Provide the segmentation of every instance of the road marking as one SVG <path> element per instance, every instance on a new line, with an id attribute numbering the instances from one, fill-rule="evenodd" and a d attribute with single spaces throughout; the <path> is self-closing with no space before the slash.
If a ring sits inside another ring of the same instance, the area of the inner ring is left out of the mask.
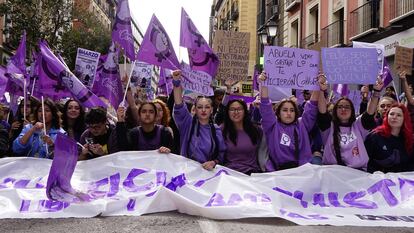
<path id="1" fill-rule="evenodd" d="M 205 233 L 220 233 L 218 224 L 214 221 L 206 218 L 201 218 L 197 220 L 201 229 L 202 232 Z"/>

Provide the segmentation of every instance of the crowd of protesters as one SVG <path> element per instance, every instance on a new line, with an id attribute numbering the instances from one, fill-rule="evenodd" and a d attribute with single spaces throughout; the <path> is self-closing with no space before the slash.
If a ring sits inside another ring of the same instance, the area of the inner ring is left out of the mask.
<path id="1" fill-rule="evenodd" d="M 106 109 L 99 107 L 85 110 L 79 102 L 73 99 L 57 103 L 46 98 L 43 106 L 33 97 L 21 101 L 14 116 L 7 105 L 0 105 L 0 157 L 24 156 L 53 159 L 54 153 L 54 141 L 58 133 L 64 133 L 78 142 L 79 148 L 79 160 L 91 159 L 121 151 L 134 151 L 157 150 L 161 153 L 175 153 L 199 162 L 204 169 L 211 170 L 218 164 L 222 165 L 246 174 L 275 171 L 297 167 L 307 163 L 322 165 L 336 164 L 370 172 L 401 172 L 414 170 L 413 137 L 414 101 L 411 87 L 407 82 L 405 72 L 399 73 L 404 93 L 398 97 L 393 89 L 388 86 L 383 94 L 383 81 L 379 77 L 376 83 L 370 87 L 364 85 L 361 89 L 361 103 L 357 113 L 351 100 L 345 96 L 332 102 L 328 95 L 328 82 L 323 74 L 318 75 L 319 90 L 298 92 L 297 97 L 302 93 L 304 100 L 303 104 L 299 104 L 295 96 L 273 103 L 270 99 L 266 85 L 260 85 L 260 94 L 254 103 L 247 103 L 242 99 L 229 99 L 231 87 L 229 84 L 227 90 L 218 89 L 213 97 L 198 96 L 193 103 L 184 102 L 181 81 L 181 71 L 177 70 L 172 73 L 174 89 L 168 98 L 160 97 L 152 101 L 146 101 L 135 99 L 129 89 L 125 103 L 117 109 L 117 121 L 113 122 Z M 266 74 L 262 73 L 258 78 L 262 83 L 267 79 Z M 373 93 L 368 96 L 369 88 Z"/>

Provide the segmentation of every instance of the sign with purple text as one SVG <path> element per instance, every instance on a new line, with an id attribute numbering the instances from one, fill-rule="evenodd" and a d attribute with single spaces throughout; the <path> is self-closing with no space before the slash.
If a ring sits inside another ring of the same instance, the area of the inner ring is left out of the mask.
<path id="1" fill-rule="evenodd" d="M 161 154 L 156 151 L 128 151 L 109 155 L 90 160 L 77 162 L 70 182 L 73 189 L 79 191 L 83 196 L 61 194 L 57 200 L 49 200 L 46 195 L 46 186 L 52 161 L 47 159 L 31 158 L 27 157 L 19 158 L 12 157 L 0 159 L 0 218 L 56 218 L 108 216 L 117 216 L 121 215 L 138 216 L 148 213 L 171 211 L 176 210 L 181 213 L 217 219 L 234 219 L 258 217 L 280 217 L 301 225 L 311 225 L 396 226 L 414 227 L 413 204 L 414 172 L 403 173 L 371 174 L 343 166 L 321 166 L 306 164 L 297 168 L 268 173 L 253 174 L 249 176 L 218 165 L 211 171 L 204 170 L 198 162 L 173 154 Z"/>
<path id="2" fill-rule="evenodd" d="M 181 65 L 182 76 L 184 77 L 182 80 L 182 85 L 184 89 L 184 90 L 188 90 L 199 94 L 207 96 L 211 96 L 215 94 L 211 86 L 212 77 L 208 74 L 204 72 L 200 71 L 192 70 L 190 66 L 190 65 L 187 64 L 182 62 Z"/>
<path id="3" fill-rule="evenodd" d="M 265 46 L 264 51 L 264 68 L 268 77 L 264 84 L 270 86 L 275 86 L 283 88 L 288 88 L 314 90 L 319 90 L 317 79 L 317 77 L 319 70 L 318 66 L 319 62 L 319 51 L 273 46 Z"/>
<path id="4" fill-rule="evenodd" d="M 374 84 L 378 75 L 378 59 L 377 50 L 372 48 L 322 48 L 322 58 L 323 70 L 328 80 L 332 84 Z"/>
<path id="5" fill-rule="evenodd" d="M 93 51 L 81 48 L 78 48 L 77 53 L 75 65 L 75 69 L 74 73 L 77 78 L 87 87 L 90 89 L 92 88 L 95 77 L 98 64 L 100 55 L 100 53 L 98 52 Z"/>

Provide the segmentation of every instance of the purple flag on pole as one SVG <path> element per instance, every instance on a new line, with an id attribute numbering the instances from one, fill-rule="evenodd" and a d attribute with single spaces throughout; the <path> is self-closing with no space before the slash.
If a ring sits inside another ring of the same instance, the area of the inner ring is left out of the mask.
<path id="1" fill-rule="evenodd" d="M 180 69 L 180 64 L 177 58 L 172 44 L 167 33 L 155 15 L 153 15 L 144 37 L 140 48 L 137 55 L 137 60 L 144 62 L 173 70 Z"/>
<path id="2" fill-rule="evenodd" d="M 193 70 L 203 71 L 214 77 L 217 73 L 219 62 L 218 56 L 213 52 L 212 48 L 211 48 L 195 26 L 191 19 L 182 7 L 181 18 L 180 46 L 187 48 L 188 50 L 190 65 Z"/>
<path id="3" fill-rule="evenodd" d="M 97 76 L 92 89 L 96 95 L 105 97 L 111 104 L 116 110 L 122 100 L 123 95 L 123 91 L 121 79 L 119 69 L 119 64 L 118 60 L 119 52 L 113 42 L 108 53 L 104 62 L 98 76 Z"/>
<path id="4" fill-rule="evenodd" d="M 19 45 L 14 56 L 11 57 L 7 65 L 6 71 L 8 78 L 9 76 L 9 81 L 7 85 L 6 90 L 12 94 L 22 96 L 23 94 L 24 80 L 27 75 L 25 62 L 26 58 L 26 32 L 24 31 Z"/>
<path id="5" fill-rule="evenodd" d="M 346 84 L 334 84 L 333 86 L 333 90 L 341 96 L 348 96 L 350 92 L 348 88 L 348 85 Z"/>
<path id="6" fill-rule="evenodd" d="M 8 82 L 8 78 L 6 76 L 6 68 L 2 66 L 0 66 L 0 96 L 3 96 L 6 90 L 6 87 Z"/>
<path id="7" fill-rule="evenodd" d="M 383 72 L 381 76 L 382 78 L 382 82 L 383 80 L 384 84 L 383 88 L 385 88 L 388 84 L 392 82 L 393 80 L 392 74 L 390 68 L 386 59 L 384 59 L 383 68 Z"/>
<path id="8" fill-rule="evenodd" d="M 44 43 L 40 43 L 40 48 L 42 56 L 42 68 L 44 63 L 50 70 L 49 70 L 52 74 L 56 74 L 57 80 L 51 80 L 56 82 L 57 84 L 56 88 L 60 90 L 65 90 L 66 87 L 75 99 L 77 99 L 84 107 L 90 108 L 98 106 L 107 107 L 107 105 L 86 87 L 82 83 L 68 68 L 66 64 L 62 63 L 53 53 L 48 46 Z"/>
<path id="9" fill-rule="evenodd" d="M 49 199 L 54 200 L 73 202 L 90 200 L 86 194 L 79 193 L 74 189 L 72 187 L 70 182 L 77 163 L 78 155 L 78 151 L 77 144 L 75 140 L 63 134 L 58 134 L 55 141 L 54 156 L 50 171 L 48 177 L 46 189 L 46 194 Z"/>
<path id="10" fill-rule="evenodd" d="M 129 7 L 128 0 L 119 0 L 117 6 L 117 10 L 115 22 L 113 26 L 112 35 L 112 41 L 119 43 L 124 49 L 126 56 L 131 60 L 135 60 L 135 56 L 134 41 L 132 32 L 130 11 Z"/>

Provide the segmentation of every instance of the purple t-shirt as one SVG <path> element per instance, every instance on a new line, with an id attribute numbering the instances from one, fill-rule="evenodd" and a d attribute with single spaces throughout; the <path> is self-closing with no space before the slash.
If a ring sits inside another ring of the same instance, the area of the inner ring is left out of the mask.
<path id="1" fill-rule="evenodd" d="M 269 98 L 262 98 L 261 101 L 260 112 L 262 116 L 262 125 L 268 146 L 269 152 L 269 160 L 266 164 L 266 171 L 277 171 L 279 166 L 289 162 L 296 162 L 300 165 L 310 162 L 312 155 L 309 137 L 309 133 L 314 126 L 316 121 L 318 110 L 316 101 L 311 101 L 306 103 L 302 117 L 296 122 L 288 125 L 284 124 L 277 120 L 270 101 Z M 299 159 L 295 159 L 295 150 L 294 133 L 296 129 L 298 137 Z"/>
<path id="2" fill-rule="evenodd" d="M 237 145 L 233 144 L 233 143 L 229 138 L 225 141 L 227 148 L 225 155 L 225 166 L 238 171 L 244 173 L 260 172 L 260 167 L 259 169 L 257 154 L 260 143 L 260 139 L 257 140 L 257 144 L 254 146 L 248 134 L 243 130 L 237 130 Z"/>
<path id="3" fill-rule="evenodd" d="M 219 145 L 215 145 L 210 125 L 204 125 L 197 123 L 192 136 L 190 143 L 189 140 L 190 132 L 193 118 L 183 103 L 178 105 L 174 105 L 173 117 L 179 131 L 180 135 L 181 155 L 199 162 L 202 163 L 216 159 L 223 163 L 224 153 L 226 149 L 223 138 L 222 133 L 220 128 L 215 124 L 214 125 L 216 132 L 217 140 Z M 219 150 L 218 158 L 213 158 L 214 150 L 214 146 L 218 146 Z M 188 149 L 188 155 L 187 152 L 187 147 Z"/>

